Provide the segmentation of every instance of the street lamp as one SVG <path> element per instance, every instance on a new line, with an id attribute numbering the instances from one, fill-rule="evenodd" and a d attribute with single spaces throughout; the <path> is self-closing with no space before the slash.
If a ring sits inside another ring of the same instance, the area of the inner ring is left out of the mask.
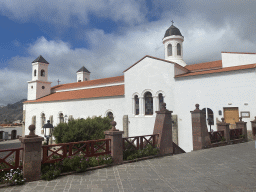
<path id="1" fill-rule="evenodd" d="M 47 146 L 49 142 L 49 139 L 52 135 L 52 131 L 54 127 L 52 126 L 54 125 L 50 124 L 50 120 L 48 120 L 46 125 L 45 123 L 43 127 L 44 131 L 44 137 L 46 138 Z M 47 133 L 47 129 L 49 129 L 48 131 L 48 135 Z"/>
<path id="2" fill-rule="evenodd" d="M 66 115 L 64 116 L 65 120 L 65 122 L 66 124 L 68 120 L 68 116 Z"/>

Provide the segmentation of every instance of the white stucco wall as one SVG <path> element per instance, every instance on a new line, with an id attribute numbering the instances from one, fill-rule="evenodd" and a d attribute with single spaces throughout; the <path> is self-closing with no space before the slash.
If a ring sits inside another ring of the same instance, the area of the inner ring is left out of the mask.
<path id="1" fill-rule="evenodd" d="M 167 109 L 172 109 L 174 105 L 173 100 L 174 68 L 174 64 L 151 58 L 147 57 L 124 73 L 125 83 L 125 114 L 127 114 L 130 122 L 129 125 L 129 136 L 148 135 L 153 133 L 154 125 L 156 116 L 155 111 L 158 110 L 158 93 L 162 93 L 164 97 L 164 100 L 167 104 Z M 151 92 L 153 97 L 153 115 L 144 115 L 144 103 L 142 103 L 142 99 L 147 91 Z M 140 107 L 140 115 L 134 115 L 133 110 L 133 98 L 136 93 L 139 97 Z"/>
<path id="2" fill-rule="evenodd" d="M 235 53 L 221 53 L 222 59 L 222 64 L 223 68 L 225 67 L 240 66 L 240 65 L 255 64 L 256 62 L 256 54 L 251 54 Z"/>
<path id="3" fill-rule="evenodd" d="M 14 130 L 18 131 L 16 132 L 16 136 L 22 136 L 22 127 L 20 126 L 13 126 L 7 127 L 9 126 L 1 127 L 0 125 L 0 132 L 8 132 L 8 139 L 11 139 L 11 132 Z M 2 139 L 1 137 L 0 139 Z"/>
<path id="4" fill-rule="evenodd" d="M 36 63 L 32 63 L 32 81 L 38 80 L 43 81 L 48 81 L 48 65 L 50 64 L 46 64 L 37 62 Z M 44 70 L 45 72 L 45 76 L 41 76 L 41 70 Z M 36 72 L 36 76 L 34 76 L 34 70 L 38 70 Z"/>
<path id="5" fill-rule="evenodd" d="M 51 82 L 35 81 L 31 81 L 29 82 L 28 83 L 28 93 L 27 100 L 35 100 L 42 97 L 47 95 L 50 94 L 51 86 Z M 44 89 L 42 88 L 44 85 Z"/>
<path id="6" fill-rule="evenodd" d="M 95 116 L 106 116 L 107 112 L 110 111 L 114 114 L 114 119 L 117 123 L 116 129 L 123 130 L 123 126 L 122 122 L 124 107 L 123 102 L 124 104 L 124 96 L 117 96 L 115 97 L 110 97 L 90 99 L 72 100 L 68 101 L 50 102 L 34 103 L 28 104 L 24 104 L 23 109 L 26 110 L 25 129 L 26 136 L 29 132 L 28 127 L 32 122 L 32 118 L 35 114 L 36 118 L 36 134 L 42 136 L 41 133 L 41 114 L 44 113 L 47 121 L 51 117 L 49 116 L 53 115 L 53 125 L 56 126 L 59 122 L 59 114 L 62 113 L 67 116 L 72 115 L 74 119 L 81 118 L 85 118 Z"/>
<path id="7" fill-rule="evenodd" d="M 216 116 L 220 121 L 224 114 L 223 107 L 238 107 L 239 113 L 239 117 L 241 111 L 250 111 L 250 118 L 243 118 L 243 121 L 247 122 L 247 126 L 248 130 L 251 130 L 251 125 L 250 121 L 252 121 L 256 115 L 255 88 L 255 69 L 250 69 L 248 70 L 244 70 L 221 73 L 203 75 L 191 77 L 176 78 L 175 87 L 175 100 L 174 98 L 175 106 L 174 111 L 178 114 L 179 140 L 179 146 L 186 151 L 190 151 L 193 149 L 192 144 L 192 130 L 191 115 L 190 111 L 194 110 L 196 103 L 200 104 L 200 109 L 206 108 L 211 108 L 214 113 L 214 126 L 211 127 L 216 131 Z M 222 116 L 219 116 L 218 112 L 220 109 L 222 112 Z M 244 103 L 248 103 L 248 105 L 244 105 Z M 230 102 L 233 105 L 229 105 Z"/>
<path id="8" fill-rule="evenodd" d="M 77 72 L 77 81 L 78 83 L 80 79 L 81 82 L 85 81 L 85 77 L 87 82 L 89 79 L 90 81 L 90 73 L 84 72 Z"/>

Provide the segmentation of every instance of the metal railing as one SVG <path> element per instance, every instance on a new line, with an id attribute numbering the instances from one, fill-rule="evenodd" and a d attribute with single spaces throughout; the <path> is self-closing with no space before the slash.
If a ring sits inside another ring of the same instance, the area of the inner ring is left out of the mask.
<path id="1" fill-rule="evenodd" d="M 129 137 L 123 138 L 123 150 L 130 149 L 138 150 L 140 149 L 144 149 L 147 145 L 151 145 L 151 146 L 155 147 L 157 143 L 157 141 L 159 134 L 154 134 L 152 135 L 145 135 L 141 136 Z"/>
<path id="2" fill-rule="evenodd" d="M 212 143 L 220 142 L 224 137 L 224 131 L 216 131 L 212 132 L 208 132 L 211 140 L 211 144 Z"/>
<path id="3" fill-rule="evenodd" d="M 46 145 L 42 146 L 43 152 L 42 163 L 53 163 L 59 161 L 60 161 L 64 158 L 65 158 L 73 156 L 80 155 L 84 157 L 90 157 L 103 155 L 110 154 L 111 152 L 110 147 L 110 143 L 111 139 L 103 139 L 99 140 L 95 140 L 76 142 L 65 143 L 50 145 Z"/>
<path id="4" fill-rule="evenodd" d="M 13 148 L 15 149 L 10 149 L 0 150 L 0 171 L 7 171 L 11 169 L 23 168 L 22 167 L 22 158 L 21 151 L 24 149 L 22 148 Z"/>
<path id="5" fill-rule="evenodd" d="M 239 139 L 241 138 L 242 133 L 242 129 L 240 128 L 238 129 L 230 129 L 230 140 Z"/>

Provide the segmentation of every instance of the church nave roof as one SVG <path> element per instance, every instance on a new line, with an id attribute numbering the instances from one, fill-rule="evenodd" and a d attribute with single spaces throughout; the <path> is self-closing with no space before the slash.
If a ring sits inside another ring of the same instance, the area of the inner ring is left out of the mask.
<path id="1" fill-rule="evenodd" d="M 98 79 L 92 80 L 80 82 L 71 83 L 65 84 L 57 85 L 51 88 L 51 90 L 56 91 L 60 90 L 71 89 L 83 87 L 99 85 L 108 84 L 116 83 L 120 82 L 124 82 L 124 76 L 115 76 L 117 77 L 113 77 Z"/>
<path id="2" fill-rule="evenodd" d="M 25 101 L 24 103 L 31 103 L 44 102 L 59 101 L 74 100 L 78 99 L 95 98 L 106 97 L 119 96 L 123 96 L 124 94 L 124 85 L 118 85 L 116 86 L 101 87 L 99 88 L 86 89 L 71 91 L 59 92 L 53 93 L 44 97 L 40 98 L 36 100 Z"/>

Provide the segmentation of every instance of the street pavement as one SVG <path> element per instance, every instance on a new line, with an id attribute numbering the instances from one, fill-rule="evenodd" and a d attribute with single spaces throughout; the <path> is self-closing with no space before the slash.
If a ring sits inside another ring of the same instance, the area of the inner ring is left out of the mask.
<path id="1" fill-rule="evenodd" d="M 2 141 L 0 143 L 0 150 L 6 149 L 17 148 L 21 147 L 21 141 L 20 143 L 19 139 L 14 139 L 16 140 L 12 140 Z"/>
<path id="2" fill-rule="evenodd" d="M 32 191 L 49 192 L 53 191 L 78 192 L 84 191 L 93 192 L 115 191 L 126 192 L 139 191 L 159 192 L 163 191 L 178 192 L 201 192 L 205 191 L 210 192 L 229 192 L 256 191 L 256 156 L 255 141 L 250 142 L 219 147 L 196 151 L 188 153 L 162 157 L 100 169 L 72 175 L 64 176 L 52 181 L 41 181 L 29 182 L 22 186 L 17 186 L 1 188 L 0 192 L 5 191 L 5 192 Z"/>

